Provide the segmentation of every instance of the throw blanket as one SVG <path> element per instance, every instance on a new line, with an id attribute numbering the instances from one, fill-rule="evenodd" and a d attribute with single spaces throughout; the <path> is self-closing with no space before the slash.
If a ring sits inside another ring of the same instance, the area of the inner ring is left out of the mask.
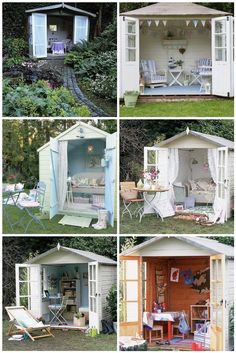
<path id="1" fill-rule="evenodd" d="M 153 327 L 153 323 L 152 314 L 148 312 L 144 312 L 143 315 L 143 326 L 144 324 L 147 328 L 152 329 Z"/>

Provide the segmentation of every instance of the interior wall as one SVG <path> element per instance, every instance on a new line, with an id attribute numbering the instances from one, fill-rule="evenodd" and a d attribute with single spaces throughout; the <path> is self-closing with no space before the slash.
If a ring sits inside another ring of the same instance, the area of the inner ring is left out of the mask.
<path id="1" fill-rule="evenodd" d="M 141 26 L 140 33 L 140 59 L 156 59 L 158 69 L 168 69 L 168 61 L 171 56 L 176 60 L 184 60 L 183 68 L 186 73 L 190 73 L 191 69 L 196 66 L 196 61 L 202 58 L 211 58 L 211 32 L 210 28 L 203 27 L 200 21 L 195 29 L 193 23 L 190 23 L 187 27 L 185 21 L 172 21 L 168 20 L 165 28 L 161 20 L 157 28 L 153 20 L 149 28 L 146 22 Z M 179 53 L 179 50 L 174 48 L 168 48 L 163 45 L 162 41 L 167 39 L 168 31 L 173 35 L 172 39 L 186 39 L 187 43 L 186 50 L 184 54 Z M 209 23 L 207 23 L 208 27 Z"/>
<path id="2" fill-rule="evenodd" d="M 191 269 L 193 274 L 210 266 L 210 262 L 209 257 L 174 257 L 169 258 L 146 258 L 142 259 L 147 262 L 148 267 L 147 272 L 147 304 L 146 311 L 153 312 L 153 303 L 157 301 L 157 296 L 155 276 L 155 271 L 162 269 L 165 278 L 164 280 L 167 285 L 164 294 L 167 311 L 181 311 L 183 310 L 190 315 L 190 305 L 194 305 L 200 300 L 205 300 L 210 297 L 210 293 L 200 293 L 192 289 L 190 285 L 186 285 L 181 274 L 182 271 Z M 178 282 L 171 282 L 170 279 L 171 267 L 178 268 L 180 273 Z"/>
<path id="3" fill-rule="evenodd" d="M 75 142 L 69 142 L 68 145 L 69 152 L 68 153 L 68 165 L 69 171 L 71 176 L 81 173 L 104 173 L 104 168 L 99 165 L 99 167 L 89 167 L 89 159 L 93 156 L 97 158 L 102 159 L 104 155 L 105 141 L 100 139 L 89 140 L 91 139 L 84 141 L 84 143 L 77 146 L 72 144 Z M 87 150 L 89 144 L 93 146 L 93 152 L 89 154 Z M 69 146 L 73 146 L 73 148 Z"/>
<path id="4" fill-rule="evenodd" d="M 67 39 L 69 39 L 73 40 L 73 17 L 63 17 L 51 16 L 47 16 L 47 34 L 48 42 L 49 46 L 53 41 L 61 41 Z M 57 31 L 55 32 L 50 31 L 49 26 L 50 25 L 57 25 Z"/>
<path id="5" fill-rule="evenodd" d="M 206 163 L 208 163 L 208 153 L 207 149 L 196 149 L 191 151 L 183 150 L 179 150 L 179 171 L 178 176 L 176 180 L 178 182 L 186 183 L 189 179 L 194 180 L 201 178 L 211 178 L 209 167 L 206 167 Z M 197 164 L 192 164 L 192 163 L 194 159 L 199 163 Z"/>

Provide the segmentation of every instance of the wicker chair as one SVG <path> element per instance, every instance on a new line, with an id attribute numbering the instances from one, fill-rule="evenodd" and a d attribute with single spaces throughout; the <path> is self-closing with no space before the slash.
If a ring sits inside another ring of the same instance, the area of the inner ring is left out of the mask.
<path id="1" fill-rule="evenodd" d="M 133 189 L 136 187 L 135 182 L 131 181 L 132 182 L 120 182 L 120 195 L 123 201 L 124 208 L 122 212 L 121 217 L 128 213 L 131 219 L 132 219 L 133 216 L 137 216 L 141 211 L 143 207 L 143 204 L 144 200 L 140 198 L 138 198 L 138 191 Z M 132 205 L 136 205 L 136 207 L 133 211 L 132 206 Z"/>

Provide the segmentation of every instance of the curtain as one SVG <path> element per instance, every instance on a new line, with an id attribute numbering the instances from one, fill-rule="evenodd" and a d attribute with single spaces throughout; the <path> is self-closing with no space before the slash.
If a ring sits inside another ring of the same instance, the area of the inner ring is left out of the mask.
<path id="1" fill-rule="evenodd" d="M 168 173 L 170 191 L 169 189 L 169 198 L 171 202 L 171 203 L 174 207 L 174 201 L 175 199 L 173 185 L 174 181 L 177 179 L 179 171 L 179 152 L 177 148 L 170 148 L 169 151 Z"/>
<path id="2" fill-rule="evenodd" d="M 211 175 L 212 178 L 215 183 L 217 182 L 217 149 L 208 149 L 208 160 L 209 168 Z"/>
<path id="3" fill-rule="evenodd" d="M 34 14 L 34 37 L 35 53 L 36 57 L 44 57 L 47 51 L 46 34 L 46 15 L 42 14 Z"/>
<path id="4" fill-rule="evenodd" d="M 59 193 L 58 199 L 59 203 L 59 210 L 63 210 L 65 201 L 66 199 L 67 187 L 68 167 L 68 150 L 67 152 L 68 142 L 66 141 L 62 141 L 60 142 L 59 143 L 59 179 L 58 183 Z"/>
<path id="5" fill-rule="evenodd" d="M 75 34 L 74 33 L 75 39 L 75 44 L 79 42 L 86 41 L 88 38 L 88 17 L 82 16 L 75 16 L 75 24 L 74 28 Z"/>

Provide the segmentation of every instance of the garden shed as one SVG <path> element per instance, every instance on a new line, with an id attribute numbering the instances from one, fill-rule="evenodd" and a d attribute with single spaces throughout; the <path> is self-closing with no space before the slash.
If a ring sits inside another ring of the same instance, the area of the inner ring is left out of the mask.
<path id="1" fill-rule="evenodd" d="M 172 2 L 161 2 L 123 13 L 121 13 L 121 89 L 120 96 L 123 97 L 124 92 L 134 90 L 146 95 L 202 95 L 211 93 L 220 96 L 232 97 L 234 93 L 233 88 L 233 18 L 230 13 L 209 8 L 201 5 L 188 2 L 178 2 L 178 6 Z M 143 93 L 140 85 L 147 74 L 159 75 L 154 80 L 164 81 L 165 87 L 161 84 L 145 85 Z M 203 87 L 203 82 L 208 83 L 208 89 Z M 173 66 L 175 62 L 183 62 Z M 151 67 L 150 61 L 155 62 Z"/>
<path id="2" fill-rule="evenodd" d="M 96 17 L 96 15 L 64 3 L 59 4 L 54 4 L 47 6 L 26 10 L 27 15 L 28 13 L 29 42 L 30 56 L 37 58 L 42 58 L 47 57 L 48 50 L 52 50 L 52 53 L 57 54 L 64 54 L 64 52 L 70 50 L 73 44 L 83 41 L 87 41 L 89 37 L 89 26 L 90 18 Z"/>
<path id="3" fill-rule="evenodd" d="M 156 146 L 144 148 L 144 170 L 150 171 L 153 168 L 159 171 L 158 183 L 162 186 L 169 187 L 169 192 L 162 196 L 167 197 L 173 204 L 176 200 L 175 188 L 181 188 L 185 196 L 194 198 L 195 205 L 199 204 L 207 206 L 212 205 L 214 213 L 219 215 L 222 222 L 232 216 L 232 212 L 234 201 L 234 142 L 221 137 L 190 130 L 188 127 L 187 130 L 161 142 Z"/>
<path id="4" fill-rule="evenodd" d="M 215 351 L 232 350 L 233 339 L 229 334 L 229 313 L 234 303 L 234 248 L 214 240 L 202 237 L 182 236 L 157 236 L 123 252 L 120 256 L 121 265 L 120 294 L 121 309 L 120 318 L 120 335 L 124 336 L 143 335 L 143 312 L 154 312 L 154 302 L 165 307 L 165 312 L 173 312 L 184 311 L 189 317 L 189 323 L 191 327 L 190 339 L 201 323 L 210 323 L 208 349 Z M 163 326 L 166 335 L 166 325 L 165 321 L 159 321 Z"/>
<path id="5" fill-rule="evenodd" d="M 46 184 L 46 190 L 43 211 L 49 213 L 50 219 L 59 213 L 63 214 L 95 218 L 98 218 L 98 209 L 106 209 L 108 212 L 108 223 L 114 225 L 115 209 L 115 191 L 116 169 L 116 133 L 110 134 L 102 130 L 82 122 L 78 122 L 55 138 L 51 138 L 50 141 L 38 149 L 39 157 L 39 180 Z"/>
<path id="6" fill-rule="evenodd" d="M 16 305 L 23 305 L 37 318 L 42 318 L 49 323 L 51 318 L 49 306 L 55 300 L 61 301 L 62 296 L 67 298 L 67 304 L 63 316 L 69 325 L 58 326 L 58 322 L 51 326 L 59 328 L 74 328 L 73 323 L 73 315 L 77 312 L 84 313 L 90 327 L 96 327 L 99 333 L 102 318 L 106 320 L 108 315 L 105 309 L 106 303 L 106 297 L 112 285 L 116 284 L 116 262 L 109 258 L 87 251 L 65 247 L 58 244 L 56 247 L 41 254 L 22 264 L 16 264 Z"/>

